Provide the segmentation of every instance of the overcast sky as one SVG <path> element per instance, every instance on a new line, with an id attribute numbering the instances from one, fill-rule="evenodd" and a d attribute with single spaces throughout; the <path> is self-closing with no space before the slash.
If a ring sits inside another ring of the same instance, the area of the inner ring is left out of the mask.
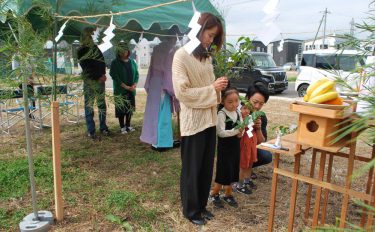
<path id="1" fill-rule="evenodd" d="M 330 13 L 327 17 L 327 33 L 349 33 L 350 29 L 350 22 L 353 17 L 356 23 L 360 23 L 368 17 L 368 12 L 370 0 L 280 0 L 279 9 L 281 13 L 276 23 L 280 27 L 284 38 L 301 39 L 307 39 L 314 38 L 316 32 L 323 14 L 326 7 Z M 258 33 L 265 25 L 261 21 L 265 15 L 262 9 L 269 0 L 211 0 L 217 3 L 221 11 L 224 10 L 224 15 L 226 22 L 228 42 L 234 42 L 239 35 L 247 35 L 254 39 L 254 34 Z M 359 37 L 364 37 L 363 32 Z M 321 31 L 319 35 L 322 35 L 322 28 Z M 355 31 L 358 35 L 359 30 Z"/>

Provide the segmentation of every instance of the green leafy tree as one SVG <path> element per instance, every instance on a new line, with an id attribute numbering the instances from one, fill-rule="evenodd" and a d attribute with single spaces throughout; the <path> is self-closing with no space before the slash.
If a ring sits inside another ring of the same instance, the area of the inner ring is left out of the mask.
<path id="1" fill-rule="evenodd" d="M 367 94 L 360 94 L 355 99 L 356 102 L 364 103 L 366 106 L 361 113 L 358 113 L 353 117 L 347 120 L 342 123 L 343 127 L 330 136 L 338 136 L 332 141 L 334 143 L 353 133 L 359 134 L 358 135 L 353 142 L 360 138 L 371 147 L 374 147 L 375 137 L 375 88 L 374 84 L 375 72 L 375 63 L 370 63 L 363 67 L 356 68 L 353 73 L 359 73 L 359 79 L 358 83 L 365 83 L 361 86 L 355 86 L 349 85 L 346 81 L 346 77 L 338 76 L 337 79 L 338 84 L 342 85 L 351 92 L 358 92 L 361 88 L 367 92 Z M 368 18 L 363 23 L 355 24 L 356 28 L 371 35 L 364 39 L 359 39 L 351 35 L 345 35 L 341 37 L 347 41 L 343 44 L 345 48 L 356 49 L 362 52 L 363 57 L 370 55 L 374 56 L 375 34 L 375 17 L 374 13 L 375 7 L 375 1 L 371 1 L 369 4 Z M 360 177 L 366 174 L 369 170 L 375 166 L 375 158 L 354 172 L 352 179 Z M 347 229 L 344 231 L 374 231 L 375 227 L 367 228 L 362 228 L 350 222 L 345 222 Z M 355 201 L 358 205 L 366 209 L 369 214 L 373 216 L 375 211 L 374 207 L 359 201 Z M 324 227 L 317 230 L 322 231 L 342 231 L 344 230 L 334 227 Z M 337 219 L 336 227 L 339 223 L 339 219 Z M 372 48 L 369 52 L 368 47 Z"/>

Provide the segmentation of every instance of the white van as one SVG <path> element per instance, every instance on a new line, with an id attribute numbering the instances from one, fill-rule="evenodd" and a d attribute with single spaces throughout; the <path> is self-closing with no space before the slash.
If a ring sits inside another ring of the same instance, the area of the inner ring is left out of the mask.
<path id="1" fill-rule="evenodd" d="M 328 49 L 324 50 L 314 50 L 304 51 L 299 72 L 295 84 L 295 89 L 300 97 L 304 96 L 309 85 L 322 78 L 334 80 L 338 77 L 345 79 L 346 83 L 353 87 L 358 86 L 359 74 L 357 73 L 352 73 L 356 68 L 365 64 L 366 56 L 363 55 L 363 52 L 355 50 L 331 50 Z M 345 89 L 341 89 L 338 87 L 339 91 L 345 91 Z"/>

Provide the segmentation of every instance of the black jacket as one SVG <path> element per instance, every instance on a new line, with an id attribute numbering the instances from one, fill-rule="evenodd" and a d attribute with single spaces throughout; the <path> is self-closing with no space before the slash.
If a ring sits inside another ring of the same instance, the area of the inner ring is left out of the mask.
<path id="1" fill-rule="evenodd" d="M 98 46 L 94 45 L 93 47 L 88 47 L 84 46 L 80 47 L 78 51 L 77 50 L 77 55 L 79 63 L 82 69 L 82 74 L 84 78 L 88 78 L 92 80 L 98 80 L 102 75 L 106 73 L 106 67 L 104 57 Z"/>

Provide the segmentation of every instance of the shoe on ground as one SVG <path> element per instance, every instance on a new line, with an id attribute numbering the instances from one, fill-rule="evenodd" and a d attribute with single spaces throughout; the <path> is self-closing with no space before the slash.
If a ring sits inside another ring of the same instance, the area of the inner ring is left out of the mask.
<path id="1" fill-rule="evenodd" d="M 127 134 L 128 133 L 126 127 L 122 127 L 124 128 L 121 128 L 121 134 Z"/>
<path id="2" fill-rule="evenodd" d="M 103 129 L 105 130 L 101 130 L 101 134 L 106 135 L 104 136 L 109 136 L 110 135 L 110 131 L 107 129 Z"/>
<path id="3" fill-rule="evenodd" d="M 252 193 L 251 189 L 247 188 L 246 185 L 244 185 L 236 187 L 236 191 L 239 193 L 241 193 L 247 195 L 253 194 Z"/>
<path id="4" fill-rule="evenodd" d="M 211 220 L 215 217 L 214 216 L 211 212 L 206 209 L 205 208 L 202 212 L 202 217 L 207 220 Z"/>
<path id="5" fill-rule="evenodd" d="M 189 218 L 189 221 L 196 225 L 204 225 L 206 224 L 206 220 L 201 216 L 195 216 L 197 217 Z"/>
<path id="6" fill-rule="evenodd" d="M 88 137 L 91 139 L 95 140 L 96 138 L 96 137 L 95 133 L 88 133 Z"/>
<path id="7" fill-rule="evenodd" d="M 157 148 L 159 147 L 155 147 L 151 145 L 151 149 L 158 152 L 164 152 L 170 149 L 171 148 L 165 148 L 161 147 Z"/>
<path id="8" fill-rule="evenodd" d="M 127 132 L 134 132 L 135 130 L 135 128 L 131 127 L 127 127 Z"/>
<path id="9" fill-rule="evenodd" d="M 219 194 L 215 194 L 217 195 L 211 195 L 209 196 L 209 200 L 212 201 L 213 205 L 217 208 L 224 208 L 224 206 L 220 197 Z"/>
<path id="10" fill-rule="evenodd" d="M 173 148 L 179 148 L 181 144 L 182 143 L 178 140 L 174 140 L 173 143 Z"/>
<path id="11" fill-rule="evenodd" d="M 233 196 L 224 196 L 223 199 L 223 201 L 230 205 L 231 206 L 236 208 L 238 207 L 238 203 L 237 202 Z"/>
<path id="12" fill-rule="evenodd" d="M 257 187 L 254 183 L 254 182 L 250 180 L 249 182 L 245 182 L 244 185 L 245 185 L 250 189 L 256 190 L 257 188 Z"/>

